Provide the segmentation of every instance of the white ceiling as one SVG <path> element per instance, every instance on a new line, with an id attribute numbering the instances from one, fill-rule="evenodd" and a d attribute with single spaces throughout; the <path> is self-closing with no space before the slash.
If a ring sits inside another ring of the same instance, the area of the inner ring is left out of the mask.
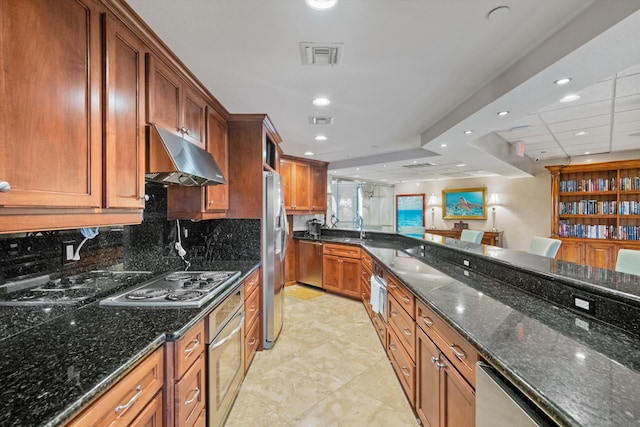
<path id="1" fill-rule="evenodd" d="M 314 11 L 301 0 L 126 0 L 231 113 L 268 113 L 283 139 L 282 148 L 286 154 L 302 157 L 307 150 L 316 153 L 312 158 L 330 162 L 330 169 L 338 176 L 392 183 L 407 180 L 492 176 L 525 177 L 539 166 L 534 160 L 566 162 L 568 156 L 640 149 L 640 66 L 640 0 L 342 0 L 330 11 Z M 342 66 L 303 65 L 299 42 L 344 43 Z M 311 116 L 334 116 L 334 125 L 311 125 Z M 507 15 L 489 20 L 488 12 L 504 4 L 511 9 Z M 569 92 L 580 93 L 581 100 L 563 105 L 556 101 Z M 310 101 L 319 95 L 332 99 L 328 107 L 315 107 Z M 567 86 L 557 87 L 552 81 L 565 75 L 574 78 Z M 524 143 L 526 157 L 514 155 L 517 141 Z M 314 141 L 316 134 L 327 135 L 327 142 Z M 498 118 L 496 112 L 509 109 L 510 115 Z M 589 133 L 583 136 L 574 136 L 580 129 Z"/>

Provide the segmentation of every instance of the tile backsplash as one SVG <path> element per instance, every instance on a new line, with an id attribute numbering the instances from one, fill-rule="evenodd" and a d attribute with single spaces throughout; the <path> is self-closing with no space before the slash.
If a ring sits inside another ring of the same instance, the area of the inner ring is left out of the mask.
<path id="1" fill-rule="evenodd" d="M 146 204 L 143 222 L 138 225 L 100 228 L 98 235 L 84 244 L 79 253 L 81 260 L 63 263 L 64 242 L 73 242 L 73 247 L 77 248 L 84 238 L 79 230 L 46 231 L 7 235 L 0 235 L 0 285 L 47 274 L 57 277 L 65 277 L 84 271 L 106 268 L 119 265 L 126 270 L 142 270 L 161 271 L 182 269 L 185 265 L 176 250 L 175 244 L 178 240 L 178 221 L 167 220 L 166 209 L 167 190 L 161 186 L 148 184 L 146 190 L 150 197 Z M 192 264 L 192 268 L 205 268 L 208 262 L 219 260 L 260 260 L 260 219 L 219 219 L 199 222 L 179 221 L 180 241 L 187 253 L 185 257 Z"/>

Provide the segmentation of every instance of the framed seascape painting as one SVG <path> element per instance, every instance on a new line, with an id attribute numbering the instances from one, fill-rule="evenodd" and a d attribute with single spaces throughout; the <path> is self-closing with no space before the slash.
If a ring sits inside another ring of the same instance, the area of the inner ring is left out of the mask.
<path id="1" fill-rule="evenodd" d="M 470 219 L 487 220 L 487 187 L 481 187 L 479 188 L 470 188 L 442 190 L 443 212 L 443 219 Z"/>
<path id="2" fill-rule="evenodd" d="M 425 194 L 403 194 L 399 195 L 396 195 L 396 207 L 397 229 L 398 233 L 401 227 L 409 226 L 416 227 L 424 227 L 424 220 L 425 198 Z"/>

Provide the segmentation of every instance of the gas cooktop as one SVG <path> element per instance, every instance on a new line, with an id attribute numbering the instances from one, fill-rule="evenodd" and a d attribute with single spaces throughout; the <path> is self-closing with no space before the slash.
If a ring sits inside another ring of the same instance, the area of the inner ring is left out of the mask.
<path id="1" fill-rule="evenodd" d="M 167 307 L 199 307 L 213 298 L 226 288 L 225 286 L 240 276 L 240 271 L 186 271 L 170 273 L 150 280 L 141 286 L 118 295 L 101 300 L 99 305 L 106 306 Z"/>
<path id="2" fill-rule="evenodd" d="M 25 284 L 25 288 L 0 294 L 0 306 L 41 306 L 64 305 L 80 305 L 90 302 L 107 295 L 120 288 L 130 287 L 146 279 L 144 278 L 152 273 L 148 271 L 121 271 L 97 270 L 68 277 L 52 279 L 48 276 L 31 279 Z"/>

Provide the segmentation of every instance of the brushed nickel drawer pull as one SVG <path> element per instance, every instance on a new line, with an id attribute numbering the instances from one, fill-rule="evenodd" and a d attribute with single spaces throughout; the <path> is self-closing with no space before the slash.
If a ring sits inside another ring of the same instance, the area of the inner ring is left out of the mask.
<path id="1" fill-rule="evenodd" d="M 247 311 L 250 312 L 254 312 L 256 309 L 255 305 L 254 306 L 250 306 L 252 307 Z"/>
<path id="2" fill-rule="evenodd" d="M 248 346 L 253 346 L 255 344 L 256 340 L 255 336 L 254 338 L 253 336 L 251 340 L 248 344 Z"/>
<path id="3" fill-rule="evenodd" d="M 392 317 L 397 317 L 398 315 L 398 314 L 395 310 L 391 310 L 391 312 L 390 313 Z"/>
<path id="4" fill-rule="evenodd" d="M 431 362 L 434 363 L 435 363 L 439 362 L 439 358 L 434 356 L 431 357 Z"/>
<path id="5" fill-rule="evenodd" d="M 185 349 L 184 352 L 185 354 L 189 355 L 198 347 L 200 343 L 198 339 L 196 338 L 193 342 L 195 343 L 190 347 Z"/>
<path id="6" fill-rule="evenodd" d="M 457 351 L 455 347 L 460 348 L 454 344 L 450 344 L 450 348 L 457 357 L 461 359 L 465 359 L 467 357 L 465 353 L 463 351 L 461 352 Z"/>
<path id="7" fill-rule="evenodd" d="M 436 362 L 436 366 L 438 370 L 439 369 L 446 368 L 448 366 L 444 363 L 442 363 Z"/>
<path id="8" fill-rule="evenodd" d="M 402 372 L 404 376 L 409 377 L 410 377 L 410 373 L 409 369 L 403 366 L 401 369 Z"/>
<path id="9" fill-rule="evenodd" d="M 135 394 L 126 404 L 118 406 L 115 409 L 115 413 L 119 413 L 119 412 L 127 409 L 133 405 L 138 399 L 142 393 L 143 389 L 139 384 L 136 388 L 136 392 Z"/>
<path id="10" fill-rule="evenodd" d="M 389 345 L 389 349 L 394 352 L 397 350 L 396 346 L 394 344 L 390 343 Z"/>
<path id="11" fill-rule="evenodd" d="M 422 319 L 424 323 L 428 326 L 433 326 L 434 324 L 434 323 L 431 318 L 430 318 L 427 316 L 422 316 Z"/>
<path id="12" fill-rule="evenodd" d="M 194 390 L 195 392 L 194 396 L 190 399 L 185 401 L 185 406 L 187 406 L 195 402 L 199 396 L 200 394 L 200 390 L 197 386 Z"/>
<path id="13" fill-rule="evenodd" d="M 412 334 L 412 333 L 409 329 L 405 328 L 401 329 L 406 336 L 411 336 Z"/>
<path id="14" fill-rule="evenodd" d="M 405 295 L 403 295 L 402 298 L 403 301 L 408 304 L 409 303 L 411 302 L 411 299 Z"/>

